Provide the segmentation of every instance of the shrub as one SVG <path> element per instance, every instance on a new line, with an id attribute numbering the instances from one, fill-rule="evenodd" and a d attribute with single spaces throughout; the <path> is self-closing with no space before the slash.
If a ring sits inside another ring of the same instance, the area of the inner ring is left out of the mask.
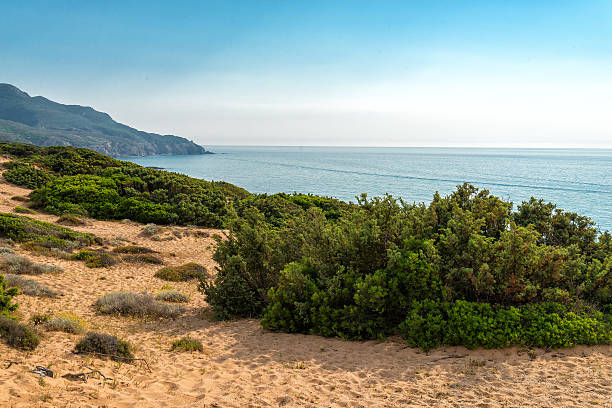
<path id="1" fill-rule="evenodd" d="M 21 202 L 25 202 L 29 201 L 29 197 L 23 196 L 15 196 L 11 197 L 12 200 Z"/>
<path id="2" fill-rule="evenodd" d="M 59 217 L 56 221 L 56 223 L 64 225 L 75 226 L 83 226 L 87 225 L 87 222 L 75 215 L 69 214 L 64 214 Z"/>
<path id="3" fill-rule="evenodd" d="M 21 186 L 31 189 L 35 189 L 43 186 L 51 180 L 52 176 L 48 171 L 44 171 L 27 164 L 15 161 L 7 163 L 3 165 L 9 169 L 3 173 L 3 177 L 9 182 Z"/>
<path id="4" fill-rule="evenodd" d="M 124 254 L 147 254 L 156 253 L 158 252 L 151 249 L 145 247 L 133 245 L 129 245 L 127 246 L 120 246 L 113 249 L 113 252 Z"/>
<path id="5" fill-rule="evenodd" d="M 0 315 L 0 335 L 9 346 L 26 351 L 34 350 L 40 342 L 40 340 L 36 334 L 29 328 L 6 316 Z"/>
<path id="6" fill-rule="evenodd" d="M 109 294 L 104 295 L 98 299 L 95 305 L 96 309 L 101 313 L 106 314 L 115 314 L 131 316 L 145 316 L 169 318 L 175 318 L 184 312 L 184 308 L 180 306 L 163 303 L 156 300 L 151 296 L 145 293 L 139 294 L 131 292 L 114 292 Z"/>
<path id="7" fill-rule="evenodd" d="M 65 251 L 71 251 L 76 248 L 80 248 L 84 246 L 93 244 L 97 241 L 94 235 L 86 233 L 77 232 L 65 227 L 32 219 L 28 217 L 4 213 L 0 213 L 0 238 L 5 238 L 10 239 L 16 242 L 24 243 L 23 247 L 33 250 L 37 248 L 45 248 L 49 249 L 54 248 Z"/>
<path id="8" fill-rule="evenodd" d="M 96 268 L 109 267 L 115 265 L 120 261 L 116 257 L 106 252 L 99 250 L 82 250 L 72 256 L 72 259 L 84 261 L 86 265 L 91 268 Z"/>
<path id="9" fill-rule="evenodd" d="M 7 289 L 7 285 L 5 281 L 5 276 L 0 273 L 0 316 L 7 316 L 17 308 L 16 304 L 12 303 L 12 298 L 18 294 L 18 289 L 13 287 Z"/>
<path id="10" fill-rule="evenodd" d="M 176 290 L 171 289 L 167 290 L 163 290 L 156 295 L 155 300 L 175 303 L 185 303 L 189 302 L 189 296 L 182 293 Z"/>
<path id="11" fill-rule="evenodd" d="M 61 268 L 53 265 L 35 263 L 24 257 L 16 254 L 5 254 L 0 255 L 0 261 L 2 262 L 2 266 L 8 273 L 15 274 L 38 275 L 46 273 L 58 273 L 63 271 Z"/>
<path id="12" fill-rule="evenodd" d="M 14 207 L 13 211 L 17 213 L 34 214 L 37 212 L 29 208 L 21 206 L 17 206 L 15 207 Z"/>
<path id="13" fill-rule="evenodd" d="M 154 275 L 156 277 L 168 281 L 178 282 L 185 281 L 202 277 L 205 277 L 207 272 L 204 267 L 196 263 L 191 262 L 180 266 L 171 266 L 165 267 L 157 271 Z"/>
<path id="14" fill-rule="evenodd" d="M 140 234 L 147 237 L 152 237 L 162 232 L 164 229 L 163 227 L 153 224 L 147 224 L 142 230 Z"/>
<path id="15" fill-rule="evenodd" d="M 39 326 L 37 325 L 43 324 L 49 320 L 50 316 L 49 314 L 35 314 L 30 317 L 30 322 L 35 326 Z"/>
<path id="16" fill-rule="evenodd" d="M 85 320 L 77 315 L 71 314 L 61 314 L 56 316 L 48 318 L 47 322 L 44 322 L 44 326 L 47 331 L 60 331 L 73 334 L 81 334 L 86 332 L 88 326 Z"/>
<path id="17" fill-rule="evenodd" d="M 556 303 L 546 303 L 511 307 L 496 306 L 484 303 L 460 301 L 438 303 L 431 301 L 415 302 L 405 321 L 400 326 L 400 332 L 409 344 L 428 350 L 442 345 L 463 345 L 469 348 L 483 347 L 488 348 L 506 347 L 510 345 L 523 345 L 537 347 L 566 347 L 581 344 L 587 345 L 612 343 L 612 325 L 605 321 L 603 314 L 596 312 L 577 314 L 564 305 Z"/>
<path id="18" fill-rule="evenodd" d="M 185 337 L 180 339 L 173 342 L 172 344 L 171 351 L 193 352 L 198 351 L 196 352 L 201 352 L 204 350 L 203 346 L 200 341 L 187 337 Z"/>
<path id="19" fill-rule="evenodd" d="M 93 332 L 88 332 L 84 338 L 79 341 L 75 347 L 75 353 L 91 353 L 95 355 L 97 353 L 105 355 L 116 361 L 125 361 L 134 358 L 131 350 L 131 346 L 126 342 L 114 336 L 106 334 Z"/>
<path id="20" fill-rule="evenodd" d="M 5 247 L 0 247 L 0 255 L 3 254 L 14 254 L 14 251 L 12 249 Z"/>
<path id="21" fill-rule="evenodd" d="M 25 278 L 21 276 L 13 274 L 6 274 L 5 277 L 6 285 L 9 287 L 17 287 L 20 293 L 27 295 L 33 296 L 55 298 L 59 293 L 47 287 L 40 284 L 32 279 Z"/>
<path id="22" fill-rule="evenodd" d="M 155 256 L 148 254 L 138 254 L 136 255 L 127 255 L 122 258 L 125 261 L 133 263 L 146 263 L 160 265 L 164 263 L 163 260 Z"/>

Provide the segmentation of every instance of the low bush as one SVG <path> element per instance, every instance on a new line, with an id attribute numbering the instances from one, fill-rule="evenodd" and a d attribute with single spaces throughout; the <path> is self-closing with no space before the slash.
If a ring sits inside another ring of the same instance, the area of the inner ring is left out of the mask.
<path id="1" fill-rule="evenodd" d="M 122 259 L 125 261 L 133 263 L 146 263 L 160 265 L 164 263 L 163 260 L 153 255 L 149 254 L 138 254 L 136 255 L 125 255 Z"/>
<path id="2" fill-rule="evenodd" d="M 134 358 L 131 350 L 132 348 L 128 343 L 114 336 L 106 334 L 93 332 L 88 332 L 85 337 L 76 344 L 74 352 L 81 354 L 85 353 L 98 354 L 102 354 L 109 357 L 113 360 L 118 361 L 125 361 Z"/>
<path id="3" fill-rule="evenodd" d="M 12 298 L 18 294 L 18 289 L 14 287 L 10 288 L 7 288 L 4 275 L 0 274 L 0 316 L 8 316 L 12 312 L 17 309 L 17 305 L 12 302 Z"/>
<path id="4" fill-rule="evenodd" d="M 155 300 L 175 303 L 185 303 L 189 302 L 189 296 L 178 291 L 173 289 L 163 290 L 156 295 Z"/>
<path id="5" fill-rule="evenodd" d="M 488 348 L 498 348 L 513 345 L 523 345 L 533 347 L 567 347 L 580 344 L 589 345 L 612 343 L 612 325 L 605 321 L 603 314 L 599 312 L 581 313 L 572 312 L 568 306 L 556 303 L 531 304 L 514 307 L 495 306 L 487 303 L 470 302 L 459 300 L 452 302 L 415 301 L 404 322 L 399 325 L 400 332 L 409 344 L 426 350 L 443 345 L 463 345 L 469 348 L 483 347 Z"/>
<path id="6" fill-rule="evenodd" d="M 173 342 L 171 347 L 171 351 L 194 352 L 202 352 L 204 349 L 202 344 L 200 341 L 187 337 L 185 337 L 180 339 Z"/>
<path id="7" fill-rule="evenodd" d="M 9 169 L 3 173 L 3 177 L 9 182 L 18 185 L 23 186 L 30 189 L 34 189 L 42 187 L 52 179 L 50 172 L 41 170 L 21 162 L 15 161 L 4 163 L 4 167 Z"/>
<path id="8" fill-rule="evenodd" d="M 114 265 L 118 263 L 119 259 L 111 254 L 100 250 L 81 250 L 76 254 L 72 255 L 72 259 L 84 261 L 86 266 L 92 268 L 96 268 L 109 267 Z"/>
<path id="9" fill-rule="evenodd" d="M 22 202 L 27 202 L 29 201 L 29 197 L 23 196 L 15 196 L 11 197 L 12 200 Z"/>
<path id="10" fill-rule="evenodd" d="M 159 234 L 165 230 L 165 228 L 154 224 L 147 224 L 142 230 L 140 234 L 140 235 L 144 236 L 149 237 L 149 238 Z"/>
<path id="11" fill-rule="evenodd" d="M 129 246 L 120 246 L 113 249 L 113 252 L 124 254 L 146 254 L 157 253 L 157 251 L 155 251 L 149 248 L 141 246 L 131 245 L 127 245 Z"/>
<path id="12" fill-rule="evenodd" d="M 19 275 L 11 274 L 5 274 L 5 280 L 7 287 L 17 287 L 20 293 L 32 296 L 54 298 L 58 296 L 58 292 L 40 284 L 33 279 L 29 279 Z"/>
<path id="13" fill-rule="evenodd" d="M 196 263 L 191 262 L 180 266 L 171 266 L 165 267 L 157 271 L 154 275 L 156 277 L 168 281 L 178 282 L 201 278 L 205 277 L 207 273 L 206 269 L 202 266 Z"/>
<path id="14" fill-rule="evenodd" d="M 64 225 L 75 226 L 83 226 L 87 225 L 87 222 L 75 215 L 69 214 L 64 214 L 59 217 L 56 221 L 56 223 Z"/>
<path id="15" fill-rule="evenodd" d="M 69 252 L 75 249 L 94 244 L 97 240 L 94 235 L 86 233 L 77 232 L 65 227 L 37 220 L 27 217 L 4 213 L 0 213 L 0 238 L 5 238 L 24 244 L 23 247 L 29 250 L 48 250 L 55 249 Z"/>
<path id="16" fill-rule="evenodd" d="M 34 350 L 40 342 L 39 337 L 29 328 L 21 324 L 15 320 L 6 316 L 0 315 L 0 336 L 9 346 L 26 351 Z"/>
<path id="17" fill-rule="evenodd" d="M 81 334 L 86 332 L 88 326 L 85 320 L 78 315 L 70 314 L 62 314 L 48 318 L 44 323 L 44 326 L 47 331 L 60 331 L 73 334 Z"/>
<path id="18" fill-rule="evenodd" d="M 36 214 L 36 211 L 33 210 L 29 208 L 21 206 L 18 206 L 14 207 L 13 211 L 17 213 L 30 214 Z"/>
<path id="19" fill-rule="evenodd" d="M 12 249 L 5 247 L 0 247 L 0 254 L 14 254 L 14 251 Z"/>
<path id="20" fill-rule="evenodd" d="M 139 294 L 131 292 L 114 292 L 102 296 L 97 301 L 95 305 L 96 309 L 101 313 L 106 314 L 116 314 L 130 316 L 144 316 L 168 318 L 174 318 L 183 313 L 185 309 L 181 306 L 173 305 L 157 301 L 152 296 L 145 293 Z"/>
<path id="21" fill-rule="evenodd" d="M 52 265 L 36 263 L 22 256 L 15 254 L 6 253 L 0 255 L 0 261 L 3 269 L 12 274 L 23 275 L 21 274 L 30 275 L 38 275 L 46 273 L 58 273 L 63 271 L 60 267 Z"/>

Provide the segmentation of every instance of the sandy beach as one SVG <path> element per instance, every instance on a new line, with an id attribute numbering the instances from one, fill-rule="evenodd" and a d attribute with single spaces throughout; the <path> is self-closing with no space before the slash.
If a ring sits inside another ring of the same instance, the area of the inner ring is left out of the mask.
<path id="1" fill-rule="evenodd" d="M 152 276 L 160 265 L 120 263 L 111 267 L 90 269 L 82 262 L 34 255 L 15 247 L 16 252 L 35 261 L 60 266 L 63 273 L 29 277 L 61 293 L 59 297 L 52 299 L 20 295 L 15 299 L 19 305 L 17 314 L 24 322 L 37 313 L 74 313 L 85 319 L 90 329 L 115 335 L 133 344 L 136 357 L 145 359 L 151 370 L 143 363 L 129 364 L 103 360 L 71 352 L 81 336 L 59 332 L 42 332 L 40 346 L 33 352 L 21 352 L 0 343 L 0 407 L 382 407 L 612 407 L 612 346 L 602 346 L 553 350 L 508 348 L 500 350 L 470 350 L 460 347 L 441 348 L 426 353 L 408 346 L 399 338 L 390 338 L 385 341 L 352 342 L 315 336 L 293 335 L 264 331 L 257 320 L 213 321 L 195 281 L 184 283 L 165 282 Z M 131 222 L 109 222 L 88 220 L 90 224 L 73 229 L 96 234 L 110 242 L 145 246 L 159 252 L 166 265 L 178 265 L 195 261 L 214 273 L 214 234 L 221 231 L 183 227 L 169 227 L 166 234 L 173 240 L 155 241 L 141 234 L 144 225 Z M 121 290 L 155 294 L 167 283 L 191 297 L 186 313 L 173 321 L 98 315 L 92 306 L 100 295 Z M 0 211 L 12 213 L 15 206 L 23 204 L 11 197 L 29 195 L 28 190 L 0 181 Z M 185 336 L 201 340 L 204 352 L 185 353 L 170 352 L 171 342 Z M 98 370 L 114 380 L 104 381 L 92 375 L 86 383 L 62 378 L 64 374 L 88 371 L 87 367 Z M 38 365 L 47 367 L 55 372 L 55 377 L 42 379 L 30 371 Z M 57 221 L 57 216 L 37 214 L 30 217 L 50 222 Z"/>

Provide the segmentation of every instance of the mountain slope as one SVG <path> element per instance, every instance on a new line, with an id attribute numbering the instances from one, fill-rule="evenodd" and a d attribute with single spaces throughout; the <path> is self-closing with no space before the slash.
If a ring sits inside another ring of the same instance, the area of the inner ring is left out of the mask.
<path id="1" fill-rule="evenodd" d="M 108 114 L 97 111 L 92 108 L 78 105 L 66 105 L 57 103 L 40 96 L 33 97 L 9 84 L 0 84 L 0 138 L 11 141 L 30 143 L 41 146 L 60 145 L 69 145 L 88 148 L 107 155 L 118 156 L 174 155 L 207 153 L 204 148 L 184 138 L 174 136 L 143 132 L 114 121 Z"/>

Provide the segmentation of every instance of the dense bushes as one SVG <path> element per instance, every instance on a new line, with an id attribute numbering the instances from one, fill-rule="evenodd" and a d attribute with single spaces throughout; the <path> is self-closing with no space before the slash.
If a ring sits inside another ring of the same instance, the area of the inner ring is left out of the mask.
<path id="1" fill-rule="evenodd" d="M 604 321 L 603 315 L 599 312 L 583 313 L 575 313 L 566 306 L 558 303 L 546 303 L 523 305 L 516 307 L 493 306 L 487 303 L 481 303 L 462 301 L 436 303 L 428 300 L 419 302 L 415 301 L 405 320 L 400 326 L 400 332 L 410 345 L 428 349 L 443 345 L 463 345 L 469 348 L 483 347 L 488 348 L 506 347 L 512 344 L 540 347 L 565 347 L 581 344 L 591 345 L 598 344 L 608 344 L 612 342 L 612 329 Z"/>
<path id="2" fill-rule="evenodd" d="M 540 203 L 532 200 L 519 206 L 517 212 L 512 212 L 512 205 L 466 184 L 446 198 L 436 194 L 430 205 L 408 205 L 389 196 L 371 199 L 360 197 L 356 207 L 329 221 L 320 208 L 315 207 L 277 223 L 254 206 L 244 210 L 242 219 L 231 224 L 228 240 L 220 240 L 215 258 L 219 266 L 215 281 L 201 284 L 201 289 L 218 317 L 263 316 L 262 325 L 270 329 L 358 339 L 380 338 L 394 333 L 402 333 L 410 343 L 428 348 L 444 344 L 461 344 L 470 347 L 498 347 L 514 344 L 557 347 L 578 344 L 608 343 L 612 341 L 609 314 L 612 288 L 612 256 L 609 233 L 600 234 L 589 220 L 572 213 L 534 210 Z"/>
<path id="3" fill-rule="evenodd" d="M 52 179 L 52 177 L 50 173 L 20 162 L 4 162 L 4 167 L 8 169 L 3 174 L 4 178 L 11 183 L 25 187 L 30 189 L 34 189 L 42 187 Z"/>

